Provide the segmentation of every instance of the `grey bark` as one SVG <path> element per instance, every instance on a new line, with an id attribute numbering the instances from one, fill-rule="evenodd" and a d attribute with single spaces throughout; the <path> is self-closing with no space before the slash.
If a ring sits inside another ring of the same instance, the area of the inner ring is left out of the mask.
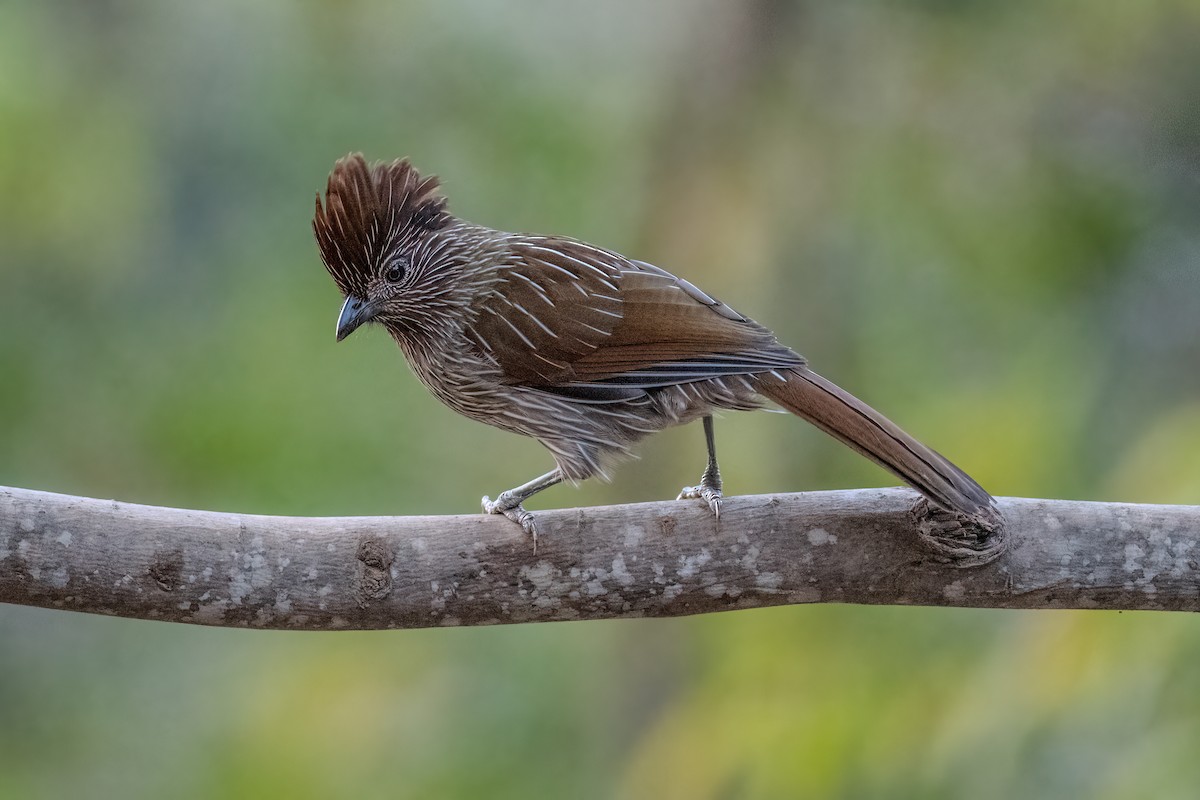
<path id="1" fill-rule="evenodd" d="M 290 518 L 160 508 L 0 487 L 0 602 L 208 625 L 311 630 L 404 628 L 587 619 L 673 616 L 776 605 L 820 602 L 994 607 L 1200 610 L 1200 507 L 1120 504 L 1013 498 L 998 500 L 1007 523 L 1007 551 L 986 566 L 955 570 L 923 545 L 912 515 L 915 493 L 897 488 L 728 498 L 718 524 L 700 502 L 680 501 L 538 512 L 540 535 L 537 552 L 519 527 L 498 516 Z"/>

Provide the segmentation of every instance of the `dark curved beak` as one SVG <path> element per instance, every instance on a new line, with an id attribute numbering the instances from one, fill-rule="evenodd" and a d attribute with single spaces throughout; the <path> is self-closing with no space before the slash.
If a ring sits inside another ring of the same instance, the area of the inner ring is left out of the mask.
<path id="1" fill-rule="evenodd" d="M 341 311 L 337 324 L 336 339 L 340 342 L 363 324 L 371 320 L 375 315 L 376 311 L 374 307 L 366 301 L 351 294 L 346 299 Z"/>

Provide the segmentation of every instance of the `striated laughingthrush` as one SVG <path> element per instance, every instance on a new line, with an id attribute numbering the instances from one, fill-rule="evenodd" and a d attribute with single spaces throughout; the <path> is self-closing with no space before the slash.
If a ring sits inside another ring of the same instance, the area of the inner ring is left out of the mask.
<path id="1" fill-rule="evenodd" d="M 703 419 L 709 458 L 699 486 L 684 488 L 679 498 L 701 498 L 719 515 L 722 487 L 713 440 L 712 412 L 716 409 L 750 410 L 769 400 L 805 419 L 896 475 L 964 523 L 988 526 L 996 518 L 992 498 L 967 474 L 849 393 L 809 369 L 804 358 L 778 342 L 770 331 L 666 270 L 570 238 L 506 233 L 466 222 L 449 213 L 435 177 L 422 178 L 407 160 L 369 166 L 359 153 L 337 161 L 329 178 L 324 201 L 317 197 L 313 228 L 326 268 L 345 297 L 336 328 L 339 342 L 367 321 L 381 324 L 397 342 L 420 381 L 442 402 L 467 417 L 537 439 L 551 451 L 557 468 L 482 505 L 487 513 L 504 514 L 535 535 L 533 516 L 521 505 L 530 496 L 565 479 L 576 482 L 600 474 L 644 436 L 672 426 Z"/>

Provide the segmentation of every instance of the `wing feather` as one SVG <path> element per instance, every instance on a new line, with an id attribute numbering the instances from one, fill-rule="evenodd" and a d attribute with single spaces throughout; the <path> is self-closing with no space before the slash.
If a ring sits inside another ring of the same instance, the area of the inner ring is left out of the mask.
<path id="1" fill-rule="evenodd" d="M 802 357 L 780 344 L 768 330 L 665 270 L 572 240 L 554 237 L 524 237 L 513 243 L 514 262 L 506 267 L 496 293 L 483 305 L 475 323 L 475 331 L 511 382 L 544 389 L 585 402 L 601 403 L 632 400 L 649 389 L 733 375 L 757 373 L 804 364 Z"/>

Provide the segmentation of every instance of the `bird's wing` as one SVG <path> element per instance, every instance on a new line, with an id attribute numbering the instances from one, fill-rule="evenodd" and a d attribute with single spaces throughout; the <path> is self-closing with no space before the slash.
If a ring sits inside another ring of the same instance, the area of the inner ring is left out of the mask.
<path id="1" fill-rule="evenodd" d="M 555 385 L 575 379 L 573 364 L 609 341 L 623 316 L 620 286 L 620 270 L 615 264 L 597 259 L 583 260 L 573 251 L 557 247 L 554 240 L 526 238 L 513 248 L 513 261 L 497 271 L 498 281 L 489 295 L 479 306 L 471 330 L 478 345 L 496 360 L 509 382 L 540 386 Z"/>
<path id="2" fill-rule="evenodd" d="M 492 354 L 510 381 L 602 402 L 639 396 L 646 389 L 714 378 L 798 366 L 804 359 L 778 343 L 769 331 L 665 270 L 569 239 L 525 237 L 512 245 L 516 263 L 504 268 L 504 282 L 480 310 L 474 326 L 478 341 Z"/>

